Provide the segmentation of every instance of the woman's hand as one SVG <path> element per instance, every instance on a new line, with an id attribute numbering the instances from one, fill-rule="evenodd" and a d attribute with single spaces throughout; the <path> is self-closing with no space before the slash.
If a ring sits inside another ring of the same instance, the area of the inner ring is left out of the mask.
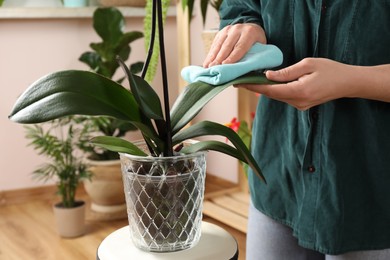
<path id="1" fill-rule="evenodd" d="M 266 77 L 270 80 L 282 82 L 288 82 L 284 84 L 266 85 L 256 85 L 252 84 L 238 85 L 234 87 L 241 87 L 264 95 L 270 98 L 290 104 L 300 110 L 305 110 L 328 101 L 344 97 L 356 97 L 372 99 L 390 102 L 390 66 L 386 65 L 366 67 L 348 65 L 327 59 L 321 58 L 307 58 L 293 65 L 277 71 L 266 71 Z"/>
<path id="2" fill-rule="evenodd" d="M 254 43 L 259 42 L 265 44 L 266 42 L 266 38 L 264 30 L 257 24 L 248 23 L 246 24 L 239 24 L 231 25 L 227 26 L 220 31 L 216 36 L 212 44 L 209 52 L 203 64 L 203 67 L 207 68 L 215 65 L 232 63 L 236 62 L 242 58 L 252 46 Z"/>

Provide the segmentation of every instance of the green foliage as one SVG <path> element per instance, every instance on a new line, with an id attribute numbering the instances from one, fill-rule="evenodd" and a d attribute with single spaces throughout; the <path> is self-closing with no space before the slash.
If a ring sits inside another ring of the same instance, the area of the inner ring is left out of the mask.
<path id="1" fill-rule="evenodd" d="M 121 12 L 117 9 L 113 7 L 108 8 L 98 8 L 94 11 L 93 18 L 93 28 L 103 41 L 96 43 L 91 43 L 90 46 L 93 51 L 89 51 L 85 52 L 80 56 L 79 60 L 89 66 L 94 71 L 109 78 L 113 78 L 114 75 L 119 66 L 119 65 L 116 59 L 119 55 L 121 59 L 126 61 L 129 57 L 131 50 L 130 44 L 134 41 L 143 37 L 143 33 L 138 31 L 124 32 L 125 20 Z M 140 72 L 144 62 L 138 62 L 131 65 L 132 72 L 136 74 Z"/>
<path id="2" fill-rule="evenodd" d="M 136 40 L 143 37 L 143 33 L 138 31 L 124 32 L 125 20 L 121 12 L 113 7 L 108 8 L 97 8 L 93 15 L 93 28 L 103 41 L 96 43 L 91 43 L 90 46 L 93 51 L 84 52 L 79 58 L 80 61 L 86 64 L 95 72 L 108 78 L 112 79 L 117 70 L 119 65 L 116 59 L 118 57 L 125 61 L 129 58 L 131 51 L 130 44 Z M 118 154 L 112 151 L 99 149 L 90 145 L 89 140 L 94 136 L 103 134 L 108 136 L 123 137 L 127 132 L 137 130 L 132 124 L 110 117 L 88 117 L 84 116 L 77 119 L 84 125 L 84 135 L 85 139 L 80 141 L 80 149 L 89 154 L 89 159 L 100 160 L 111 160 L 118 159 Z M 142 69 L 144 62 L 137 62 L 130 65 L 130 71 L 135 74 L 139 73 Z M 118 81 L 120 83 L 125 78 L 121 77 Z"/>
<path id="3" fill-rule="evenodd" d="M 89 178 L 91 174 L 87 171 L 87 167 L 76 153 L 76 149 L 79 141 L 80 133 L 71 117 L 63 117 L 63 118 L 51 121 L 50 124 L 44 124 L 48 129 L 41 125 L 31 125 L 25 126 L 26 132 L 26 138 L 31 140 L 30 144 L 39 154 L 48 158 L 50 162 L 43 165 L 38 168 L 33 172 L 35 177 L 40 180 L 47 181 L 51 179 L 56 179 L 57 183 L 58 193 L 61 197 L 62 205 L 69 208 L 75 206 L 75 197 L 77 188 L 81 180 Z"/>
<path id="4" fill-rule="evenodd" d="M 159 34 L 158 30 L 156 30 L 154 39 L 155 43 L 153 46 L 152 52 L 153 52 L 147 72 L 145 76 L 146 81 L 150 83 L 152 82 L 154 78 L 156 73 L 159 60 L 160 46 L 158 42 Z M 144 20 L 144 24 L 145 42 L 145 49 L 148 50 L 151 41 L 152 25 L 152 1 L 146 1 L 146 5 L 145 9 L 146 13 Z M 162 0 L 162 9 L 163 23 L 165 23 L 166 18 L 168 9 L 170 5 L 170 0 Z"/>
<path id="5" fill-rule="evenodd" d="M 189 84 L 183 92 L 178 97 L 170 111 L 168 104 L 168 87 L 165 66 L 162 66 L 163 75 L 164 105 L 163 109 L 158 95 L 146 80 L 132 73 L 122 60 L 118 59 L 120 65 L 123 69 L 130 84 L 130 90 L 123 87 L 118 83 L 102 75 L 90 72 L 73 70 L 56 72 L 46 76 L 34 83 L 20 96 L 10 114 L 10 119 L 19 123 L 38 123 L 73 115 L 84 115 L 108 116 L 131 124 L 140 130 L 147 145 L 151 156 L 173 156 L 173 151 L 181 153 L 191 153 L 195 151 L 213 150 L 221 152 L 234 157 L 249 165 L 259 177 L 264 180 L 263 176 L 259 167 L 245 144 L 237 134 L 229 127 L 212 122 L 204 121 L 185 128 L 189 123 L 211 99 L 230 86 L 241 83 L 274 84 L 262 74 L 252 73 L 218 86 L 200 82 Z M 94 137 L 91 142 L 97 146 L 116 152 L 124 152 L 135 155 L 146 155 L 132 143 L 118 137 L 110 136 Z M 217 141 L 201 141 L 179 150 L 185 140 L 206 135 L 213 135 L 224 136 L 231 142 L 233 146 Z M 160 33 L 159 42 L 163 43 L 162 28 L 159 27 Z M 157 5 L 158 13 L 162 12 L 161 5 Z M 158 17 L 158 24 L 162 25 L 162 17 Z M 165 58 L 162 54 L 162 65 L 165 65 Z M 107 32 L 109 36 L 103 36 L 110 38 L 111 32 Z"/>
<path id="6" fill-rule="evenodd" d="M 218 12 L 223 1 L 224 0 L 200 0 L 200 6 L 203 24 L 205 24 L 208 7 L 210 5 Z M 191 22 L 193 12 L 194 4 L 195 0 L 181 0 L 183 10 L 186 10 L 184 9 L 188 8 L 189 19 Z"/>
<path id="7" fill-rule="evenodd" d="M 190 152 L 194 150 L 214 150 L 222 152 L 239 159 L 246 163 L 263 179 L 261 171 L 246 146 L 237 134 L 228 127 L 210 122 L 202 122 L 183 129 L 201 110 L 208 102 L 225 89 L 234 84 L 244 83 L 273 84 L 262 74 L 251 73 L 222 85 L 216 86 L 200 82 L 189 84 L 179 96 L 173 106 L 171 112 L 172 121 L 170 126 L 158 117 L 147 117 L 154 113 L 158 114 L 161 109 L 156 107 L 156 102 L 151 103 L 142 98 L 138 98 L 134 96 L 144 96 L 153 90 L 149 84 L 141 78 L 135 75 L 129 75 L 131 88 L 131 92 L 113 81 L 95 73 L 84 71 L 63 71 L 53 73 L 32 84 L 18 99 L 10 115 L 11 120 L 21 123 L 38 123 L 70 115 L 102 115 L 114 117 L 132 124 L 140 130 L 151 151 L 151 155 L 158 156 L 164 156 L 163 152 L 166 144 L 165 139 L 165 131 L 169 126 L 173 131 L 173 146 L 187 139 L 207 135 L 215 135 L 224 136 L 230 140 L 234 147 L 228 147 L 224 143 L 213 141 L 201 141 L 192 148 L 187 148 L 181 152 Z M 99 137 L 99 139 L 92 139 L 92 143 L 121 153 L 125 148 L 121 148 L 126 141 L 113 143 L 113 137 Z"/>

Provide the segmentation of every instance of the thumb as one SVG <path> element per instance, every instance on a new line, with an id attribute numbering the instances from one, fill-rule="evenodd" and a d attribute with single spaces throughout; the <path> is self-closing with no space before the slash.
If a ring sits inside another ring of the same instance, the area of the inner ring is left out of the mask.
<path id="1" fill-rule="evenodd" d="M 287 82 L 297 80 L 298 78 L 302 76 L 302 71 L 298 69 L 296 65 L 293 65 L 276 71 L 268 70 L 266 73 L 266 75 L 267 79 L 280 82 Z"/>

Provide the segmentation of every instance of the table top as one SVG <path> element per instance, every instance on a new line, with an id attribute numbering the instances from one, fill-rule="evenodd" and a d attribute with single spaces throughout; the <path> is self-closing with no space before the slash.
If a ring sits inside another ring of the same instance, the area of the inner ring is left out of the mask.
<path id="1" fill-rule="evenodd" d="M 237 242 L 232 235 L 222 228 L 214 224 L 207 222 L 202 222 L 201 235 L 199 242 L 193 247 L 185 250 L 167 253 L 146 252 L 139 249 L 134 246 L 131 241 L 128 226 L 123 227 L 115 231 L 106 237 L 99 246 L 97 253 L 97 259 L 100 260 L 124 260 L 131 259 L 154 260 L 174 260 L 178 259 L 195 260 L 203 260 L 207 259 L 220 260 L 238 259 L 238 247 Z"/>

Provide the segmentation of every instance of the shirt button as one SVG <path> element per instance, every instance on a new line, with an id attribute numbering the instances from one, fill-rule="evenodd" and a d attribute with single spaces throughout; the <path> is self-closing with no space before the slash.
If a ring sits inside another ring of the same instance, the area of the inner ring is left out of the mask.
<path id="1" fill-rule="evenodd" d="M 308 170 L 310 173 L 314 173 L 316 169 L 315 168 L 314 166 L 310 166 L 309 165 Z"/>

